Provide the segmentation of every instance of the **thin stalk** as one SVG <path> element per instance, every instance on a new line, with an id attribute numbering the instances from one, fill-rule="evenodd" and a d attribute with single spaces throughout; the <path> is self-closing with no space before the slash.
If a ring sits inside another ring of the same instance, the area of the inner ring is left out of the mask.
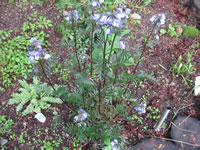
<path id="1" fill-rule="evenodd" d="M 104 70 L 106 65 L 105 59 L 106 55 L 106 48 L 108 37 L 110 35 L 107 35 L 105 40 L 104 43 L 103 57 L 102 66 L 102 74 L 104 83 L 103 81 L 103 88 L 105 84 Z"/>
<path id="2" fill-rule="evenodd" d="M 98 104 L 99 102 L 98 106 L 98 110 L 100 115 L 101 115 L 101 106 L 100 108 L 101 104 L 101 81 L 100 79 L 98 91 L 99 91 L 99 100 Z"/>
<path id="3" fill-rule="evenodd" d="M 83 106 L 85 110 L 85 94 L 83 94 L 87 92 L 86 91 L 84 87 L 84 93 L 82 93 L 82 96 Z"/>
<path id="4" fill-rule="evenodd" d="M 56 91 L 50 79 L 45 72 L 45 70 L 40 60 L 39 63 L 42 69 L 42 71 L 45 77 L 48 81 L 50 85 L 53 89 L 55 91 Z M 62 99 L 60 98 L 65 105 L 72 110 L 72 111 L 77 112 L 74 108 L 67 103 Z"/>
<path id="5" fill-rule="evenodd" d="M 78 64 L 79 71 L 81 71 L 81 67 L 80 62 L 78 58 L 77 44 L 77 41 L 76 32 L 74 28 L 74 42 L 75 54 Z"/>
<path id="6" fill-rule="evenodd" d="M 153 32 L 156 26 L 157 22 L 154 24 L 154 26 L 151 31 L 150 34 L 147 39 L 144 43 L 142 48 L 142 52 L 135 67 L 131 73 L 131 74 L 135 74 L 139 65 L 140 61 L 144 54 L 144 52 L 146 49 L 147 44 L 152 36 L 153 34 Z M 125 87 L 124 95 L 126 93 L 129 86 L 131 82 L 130 80 L 127 84 L 126 89 Z"/>
<path id="7" fill-rule="evenodd" d="M 116 60 L 117 60 L 117 65 L 116 65 L 116 68 L 117 68 L 115 72 L 115 77 L 113 82 L 113 85 L 115 84 L 117 78 L 117 75 L 118 75 L 118 70 L 119 70 L 119 63 L 120 63 L 120 61 L 118 61 L 118 58 Z M 121 56 L 123 56 L 124 52 L 125 52 L 125 49 L 123 49 L 122 53 L 121 53 L 121 55 L 119 56 L 119 60 L 121 58 Z M 118 63 L 119 62 L 119 63 Z"/>
<path id="8" fill-rule="evenodd" d="M 108 59 L 108 64 L 110 62 L 110 58 L 112 53 L 112 51 L 116 37 L 117 37 L 117 33 L 116 32 L 112 41 L 111 48 Z"/>
<path id="9" fill-rule="evenodd" d="M 92 22 L 92 26 L 91 37 L 91 41 L 90 54 L 91 70 L 91 77 L 93 73 L 93 59 L 92 61 L 93 57 L 92 55 L 93 49 L 93 37 L 94 29 L 94 25 Z"/>

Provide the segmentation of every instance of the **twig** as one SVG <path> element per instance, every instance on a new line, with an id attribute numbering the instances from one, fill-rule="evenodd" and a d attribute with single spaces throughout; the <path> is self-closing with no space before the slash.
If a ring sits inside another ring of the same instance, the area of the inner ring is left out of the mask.
<path id="1" fill-rule="evenodd" d="M 42 71 L 45 77 L 49 82 L 50 86 L 52 87 L 54 91 L 56 91 L 51 81 L 45 72 L 45 70 L 40 60 L 39 63 L 42 69 Z M 62 99 L 59 97 L 61 100 L 67 107 L 76 112 L 76 110 Z"/>
<path id="2" fill-rule="evenodd" d="M 196 132 L 195 132 L 188 130 L 183 129 L 178 127 L 177 125 L 172 122 L 172 126 L 173 125 L 180 130 L 187 132 L 194 133 L 198 133 Z"/>
<path id="3" fill-rule="evenodd" d="M 193 146 L 200 147 L 200 145 L 198 144 L 194 144 L 182 141 L 178 140 L 177 140 L 166 138 L 153 136 L 153 138 L 155 138 L 164 140 L 176 142 L 189 145 Z"/>

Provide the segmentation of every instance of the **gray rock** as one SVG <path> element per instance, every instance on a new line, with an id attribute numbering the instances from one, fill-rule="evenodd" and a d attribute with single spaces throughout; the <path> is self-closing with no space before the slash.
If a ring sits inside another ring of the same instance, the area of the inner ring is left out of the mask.
<path id="1" fill-rule="evenodd" d="M 6 139 L 1 139 L 0 142 L 1 147 L 2 146 L 8 143 L 8 140 Z"/>
<path id="2" fill-rule="evenodd" d="M 178 148 L 174 143 L 167 141 L 163 141 L 159 139 L 147 139 L 145 140 L 144 140 L 136 145 L 135 146 L 133 149 L 130 150 L 178 150 Z"/>
<path id="3" fill-rule="evenodd" d="M 200 9 L 200 0 L 193 0 L 194 7 L 196 7 L 199 11 Z"/>
<path id="4" fill-rule="evenodd" d="M 171 132 L 171 138 L 172 138 L 178 141 L 181 141 L 193 144 L 197 144 L 200 145 L 200 121 L 194 118 L 185 116 L 180 116 L 182 117 L 178 117 L 174 122 L 175 125 L 172 125 Z M 187 144 L 179 143 L 181 142 L 176 142 L 176 145 L 180 147 L 181 149 L 188 150 L 200 150 L 200 146 L 192 146 Z"/>

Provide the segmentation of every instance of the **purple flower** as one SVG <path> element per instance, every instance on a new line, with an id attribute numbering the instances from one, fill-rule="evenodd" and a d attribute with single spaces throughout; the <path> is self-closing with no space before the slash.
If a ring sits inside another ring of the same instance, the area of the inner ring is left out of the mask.
<path id="1" fill-rule="evenodd" d="M 32 38 L 28 41 L 32 44 L 30 45 L 34 45 L 41 46 L 42 44 L 40 40 L 38 40 L 34 37 L 35 38 Z"/>
<path id="2" fill-rule="evenodd" d="M 135 107 L 135 110 L 139 112 L 139 114 L 146 113 L 146 110 L 147 104 L 142 102 L 138 107 Z"/>
<path id="3" fill-rule="evenodd" d="M 113 26 L 118 28 L 121 27 L 122 23 L 123 24 L 121 20 L 119 19 L 114 19 L 112 23 L 112 27 Z"/>
<path id="4" fill-rule="evenodd" d="M 104 16 L 101 16 L 100 20 L 99 18 L 99 22 L 102 26 L 103 25 L 107 24 L 107 15 L 102 15 Z"/>
<path id="5" fill-rule="evenodd" d="M 117 148 L 118 140 L 116 139 L 114 140 L 110 143 L 112 150 L 119 150 L 118 146 Z"/>
<path id="6" fill-rule="evenodd" d="M 118 44 L 121 49 L 125 49 L 126 47 L 126 46 L 123 41 L 119 41 L 119 43 Z"/>
<path id="7" fill-rule="evenodd" d="M 105 32 L 107 35 L 111 34 L 112 30 L 112 27 L 108 27 L 110 28 L 107 28 Z"/>
<path id="8" fill-rule="evenodd" d="M 150 22 L 151 20 L 152 24 L 157 23 L 156 25 L 159 29 L 160 26 L 165 24 L 166 19 L 166 15 L 163 13 L 159 14 L 157 14 L 152 16 L 150 19 Z"/>
<path id="9" fill-rule="evenodd" d="M 81 122 L 87 119 L 88 115 L 89 114 L 82 109 L 81 108 L 78 112 L 78 115 L 74 117 L 74 121 L 77 122 Z"/>
<path id="10" fill-rule="evenodd" d="M 96 0 L 98 1 L 94 1 L 89 4 L 90 5 L 94 7 L 98 7 L 96 6 L 100 7 L 101 5 L 104 1 L 105 0 Z"/>
<path id="11" fill-rule="evenodd" d="M 29 51 L 26 53 L 30 55 L 29 58 L 30 63 L 31 62 L 36 62 L 34 61 L 39 60 L 41 53 L 40 51 Z"/>
<path id="12" fill-rule="evenodd" d="M 78 12 L 79 11 L 75 10 L 66 14 L 68 15 L 65 17 L 65 19 L 68 23 L 72 23 L 75 22 L 75 24 L 78 20 L 79 19 Z"/>
<path id="13" fill-rule="evenodd" d="M 100 19 L 101 15 L 99 14 L 95 14 L 92 16 L 92 20 L 93 19 L 97 21 Z"/>
<path id="14" fill-rule="evenodd" d="M 116 18 L 121 20 L 122 19 L 126 19 L 124 18 L 128 19 L 129 17 L 129 15 L 131 11 L 131 9 L 127 8 L 124 6 L 120 6 L 120 8 L 117 8 L 114 15 Z"/>
<path id="15" fill-rule="evenodd" d="M 51 56 L 51 55 L 47 53 L 45 54 L 44 55 L 44 59 L 46 59 L 46 60 L 50 58 Z"/>

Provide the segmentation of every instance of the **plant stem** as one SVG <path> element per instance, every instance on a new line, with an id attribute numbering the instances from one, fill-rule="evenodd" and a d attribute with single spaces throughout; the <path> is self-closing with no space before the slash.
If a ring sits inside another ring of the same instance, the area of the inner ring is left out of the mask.
<path id="1" fill-rule="evenodd" d="M 135 67 L 131 73 L 131 74 L 135 74 L 139 65 L 140 61 L 144 54 L 144 52 L 146 49 L 147 44 L 152 36 L 154 30 L 156 26 L 157 22 L 156 22 L 153 27 L 150 33 L 150 34 L 147 39 L 144 43 L 142 48 L 142 52 Z M 130 80 L 127 84 L 126 89 L 125 87 L 124 95 L 126 93 L 129 86 L 131 82 Z"/>
<path id="2" fill-rule="evenodd" d="M 42 71 L 45 77 L 48 81 L 50 85 L 53 89 L 55 91 L 56 91 L 50 79 L 45 72 L 45 70 L 40 60 L 39 59 L 39 63 L 42 69 Z M 75 112 L 77 112 L 74 108 L 67 103 L 62 99 L 60 98 L 65 105 L 69 108 Z"/>
<path id="3" fill-rule="evenodd" d="M 98 87 L 99 95 L 99 100 L 98 104 L 99 102 L 98 106 L 98 110 L 100 115 L 101 115 L 101 106 L 100 108 L 101 104 L 101 79 L 99 82 L 99 89 Z"/>
<path id="4" fill-rule="evenodd" d="M 108 59 L 108 64 L 110 62 L 110 58 L 112 53 L 112 51 L 116 37 L 117 37 L 117 33 L 116 32 L 112 41 L 111 48 Z"/>
<path id="5" fill-rule="evenodd" d="M 93 59 L 92 61 L 93 57 L 92 55 L 93 49 L 93 37 L 94 29 L 94 25 L 92 22 L 92 26 L 91 37 L 91 41 L 90 54 L 91 70 L 91 77 L 93 73 Z"/>
<path id="6" fill-rule="evenodd" d="M 105 60 L 106 54 L 106 46 L 108 38 L 109 35 L 107 35 L 105 40 L 104 43 L 103 57 L 102 65 L 102 69 L 103 83 L 103 88 L 105 84 L 104 68 L 105 69 L 106 64 Z"/>
<path id="7" fill-rule="evenodd" d="M 79 71 L 81 71 L 81 67 L 78 57 L 77 45 L 77 41 L 76 32 L 74 28 L 74 42 L 75 54 L 78 64 Z"/>

